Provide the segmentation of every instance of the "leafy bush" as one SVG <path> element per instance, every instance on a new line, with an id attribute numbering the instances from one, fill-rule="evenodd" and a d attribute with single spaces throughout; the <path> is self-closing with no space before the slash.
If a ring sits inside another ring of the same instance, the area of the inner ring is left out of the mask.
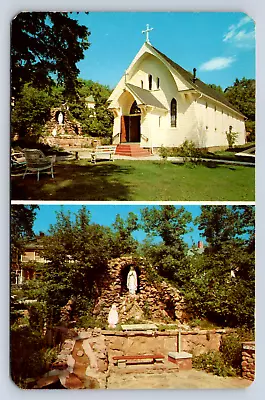
<path id="1" fill-rule="evenodd" d="M 198 356 L 194 356 L 193 359 L 193 366 L 197 369 L 201 369 L 219 376 L 224 376 L 222 377 L 231 376 L 236 376 L 236 372 L 231 366 L 226 364 L 221 353 L 217 351 L 210 351 L 210 352 L 202 354 Z"/>
<path id="2" fill-rule="evenodd" d="M 238 136 L 238 132 L 226 132 L 227 139 L 229 147 L 230 148 L 232 148 L 236 142 Z"/>
<path id="3" fill-rule="evenodd" d="M 170 155 L 171 154 L 170 150 L 162 145 L 158 150 L 158 153 L 160 157 L 164 160 L 168 160 L 167 159 Z"/>
<path id="4" fill-rule="evenodd" d="M 185 163 L 191 162 L 193 163 L 198 162 L 201 157 L 201 153 L 199 149 L 197 149 L 195 144 L 193 141 L 185 140 L 182 145 L 177 148 L 174 148 L 173 151 L 174 155 L 183 157 Z"/>
<path id="5" fill-rule="evenodd" d="M 19 386 L 23 388 L 25 387 L 25 380 L 29 378 L 34 378 L 44 373 L 46 369 L 45 355 L 46 351 L 44 340 L 40 333 L 33 330 L 28 326 L 18 327 L 20 326 L 12 326 L 10 339 L 11 349 L 11 375 L 14 382 Z"/>
<path id="6" fill-rule="evenodd" d="M 91 329 L 98 327 L 96 328 L 106 329 L 106 320 L 105 322 L 100 319 L 97 318 L 90 314 L 87 314 L 80 317 L 77 323 L 77 326 L 80 328 L 88 329 L 89 328 L 93 328 Z"/>
<path id="7" fill-rule="evenodd" d="M 242 343 L 238 334 L 229 334 L 231 335 L 227 335 L 223 336 L 220 348 L 222 355 L 225 364 L 235 369 L 237 373 L 240 373 L 241 369 L 241 359 Z"/>

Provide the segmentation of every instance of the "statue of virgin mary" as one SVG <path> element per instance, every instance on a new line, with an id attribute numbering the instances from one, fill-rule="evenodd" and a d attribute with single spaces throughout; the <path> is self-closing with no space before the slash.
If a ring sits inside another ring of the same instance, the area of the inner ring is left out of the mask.
<path id="1" fill-rule="evenodd" d="M 136 272 L 132 266 L 131 265 L 130 270 L 127 276 L 127 287 L 130 293 L 131 294 L 135 294 L 135 293 L 137 289 L 137 276 Z"/>

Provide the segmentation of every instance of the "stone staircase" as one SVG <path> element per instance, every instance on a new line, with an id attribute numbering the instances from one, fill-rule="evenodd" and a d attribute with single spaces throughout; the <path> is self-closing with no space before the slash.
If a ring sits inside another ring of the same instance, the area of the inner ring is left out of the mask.
<path id="1" fill-rule="evenodd" d="M 128 156 L 135 157 L 141 157 L 150 156 L 150 152 L 146 149 L 142 148 L 139 143 L 121 143 L 117 145 L 117 146 L 115 154 L 118 155 Z"/>

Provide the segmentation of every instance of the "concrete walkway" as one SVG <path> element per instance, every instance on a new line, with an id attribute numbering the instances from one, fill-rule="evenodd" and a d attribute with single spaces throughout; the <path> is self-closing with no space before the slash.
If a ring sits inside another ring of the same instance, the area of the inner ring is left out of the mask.
<path id="1" fill-rule="evenodd" d="M 221 377 L 201 371 L 193 370 L 182 370 L 178 372 L 165 372 L 155 373 L 153 370 L 152 373 L 122 374 L 119 372 L 115 373 L 111 373 L 107 381 L 107 389 L 241 389 L 245 388 L 251 385 L 252 381 L 247 380 L 239 377 Z"/>
<path id="2" fill-rule="evenodd" d="M 159 155 L 155 154 L 153 155 L 141 157 L 137 157 L 118 155 L 114 155 L 113 158 L 115 160 L 120 160 L 139 161 L 143 160 L 144 161 L 162 161 L 161 157 Z M 256 165 L 252 162 L 249 162 L 235 161 L 219 159 L 213 159 L 203 158 L 200 160 L 204 161 L 215 162 L 219 164 L 233 165 L 237 165 L 248 166 L 254 167 Z M 86 151 L 82 150 L 79 154 L 79 158 L 80 160 L 85 159 L 89 159 L 90 161 L 91 155 L 91 151 Z M 57 156 L 56 160 L 60 161 L 73 160 L 75 159 L 75 155 L 73 151 L 73 154 L 68 156 Z M 182 157 L 168 157 L 167 160 L 176 163 L 182 163 L 184 162 L 184 158 Z"/>

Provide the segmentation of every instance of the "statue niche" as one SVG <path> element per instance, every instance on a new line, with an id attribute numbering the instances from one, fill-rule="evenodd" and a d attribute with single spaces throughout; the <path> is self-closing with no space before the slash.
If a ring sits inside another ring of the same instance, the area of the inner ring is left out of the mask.
<path id="1" fill-rule="evenodd" d="M 130 294 L 134 295 L 136 293 L 137 289 L 137 275 L 135 270 L 133 266 L 132 267 L 131 265 L 130 270 L 127 276 L 127 287 L 128 289 Z"/>
<path id="2" fill-rule="evenodd" d="M 141 276 L 138 266 L 130 264 L 128 264 L 122 268 L 121 269 L 119 274 L 120 286 L 120 296 L 133 295 L 137 293 L 139 293 L 140 281 L 141 279 L 140 274 Z"/>

